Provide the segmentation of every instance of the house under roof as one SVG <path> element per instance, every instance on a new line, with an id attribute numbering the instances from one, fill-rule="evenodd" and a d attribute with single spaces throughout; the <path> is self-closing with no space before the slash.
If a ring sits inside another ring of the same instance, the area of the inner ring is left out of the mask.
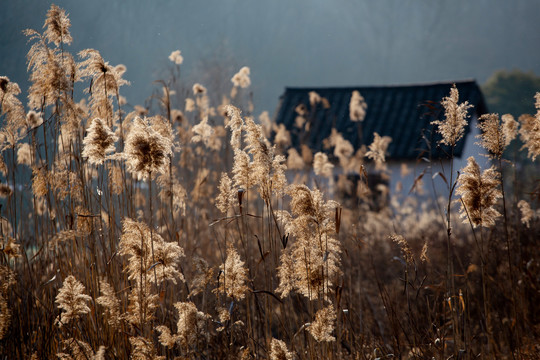
<path id="1" fill-rule="evenodd" d="M 301 143 L 306 144 L 314 152 L 330 150 L 323 148 L 323 140 L 330 136 L 333 127 L 358 150 L 362 144 L 369 145 L 373 140 L 373 133 L 377 132 L 381 136 L 389 136 L 393 139 L 388 148 L 388 159 L 397 160 L 414 160 L 421 156 L 428 157 L 431 148 L 431 158 L 447 158 L 448 150 L 439 146 L 440 135 L 433 131 L 432 120 L 444 119 L 444 110 L 440 104 L 442 98 L 449 96 L 451 87 L 455 84 L 459 92 L 459 103 L 466 101 L 475 107 L 469 110 L 469 114 L 477 117 L 488 112 L 481 90 L 476 82 L 470 81 L 392 86 L 301 88 L 287 88 L 281 97 L 276 116 L 276 124 L 283 124 L 290 131 L 292 146 L 299 149 Z M 358 90 L 367 104 L 366 116 L 363 122 L 351 122 L 349 115 L 349 104 L 353 90 Z M 295 109 L 303 103 L 307 110 L 305 117 L 310 124 L 307 132 L 294 125 L 298 114 Z M 312 110 L 309 100 L 309 94 L 312 90 L 328 101 L 329 107 L 319 103 Z M 465 141 L 460 141 L 454 151 L 454 156 L 461 157 Z M 465 138 L 470 130 L 469 124 L 465 130 Z"/>

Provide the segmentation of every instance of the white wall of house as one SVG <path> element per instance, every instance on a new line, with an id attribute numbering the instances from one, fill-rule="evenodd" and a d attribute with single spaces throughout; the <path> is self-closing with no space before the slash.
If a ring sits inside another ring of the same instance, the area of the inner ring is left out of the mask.
<path id="1" fill-rule="evenodd" d="M 461 158 L 454 158 L 453 171 L 451 171 L 451 164 L 450 160 L 438 160 L 432 163 L 422 160 L 405 162 L 410 171 L 409 175 L 402 177 L 401 172 L 401 162 L 389 160 L 387 164 L 391 174 L 390 186 L 392 195 L 407 195 L 414 184 L 415 180 L 423 173 L 421 195 L 425 198 L 435 199 L 441 196 L 447 198 L 448 194 L 448 186 L 439 174 L 443 174 L 447 181 L 450 182 L 451 174 L 454 182 L 458 171 L 465 167 L 470 156 L 473 156 L 483 170 L 490 166 L 490 162 L 486 155 L 487 151 L 477 144 L 480 131 L 477 126 L 478 120 L 475 114 L 470 120 L 470 131 L 465 139 L 465 145 Z M 401 193 L 395 187 L 401 187 Z"/>

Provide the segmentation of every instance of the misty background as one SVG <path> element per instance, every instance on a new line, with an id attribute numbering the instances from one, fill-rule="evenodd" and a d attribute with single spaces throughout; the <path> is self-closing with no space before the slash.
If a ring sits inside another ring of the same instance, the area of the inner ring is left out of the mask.
<path id="1" fill-rule="evenodd" d="M 181 81 L 188 89 L 197 81 L 208 87 L 216 74 L 221 74 L 231 88 L 230 78 L 243 66 L 250 67 L 255 114 L 267 109 L 273 115 L 285 86 L 349 86 L 416 83 L 476 79 L 481 85 L 497 70 L 519 69 L 540 74 L 540 1 L 534 0 L 333 0 L 274 0 L 270 1 L 240 0 L 132 0 L 128 1 L 110 0 L 55 0 L 55 4 L 66 10 L 72 23 L 70 31 L 74 42 L 66 49 L 75 55 L 85 48 L 95 48 L 111 65 L 124 64 L 128 68 L 123 77 L 131 82 L 131 86 L 122 87 L 121 92 L 131 105 L 143 104 L 157 86 L 153 81 L 166 78 L 172 65 L 167 56 L 174 50 L 180 49 L 185 62 L 181 65 Z M 29 85 L 26 69 L 26 54 L 30 46 L 21 31 L 31 28 L 41 31 L 50 2 L 41 0 L 0 0 L 2 11 L 0 15 L 0 74 L 19 84 L 25 97 Z"/>

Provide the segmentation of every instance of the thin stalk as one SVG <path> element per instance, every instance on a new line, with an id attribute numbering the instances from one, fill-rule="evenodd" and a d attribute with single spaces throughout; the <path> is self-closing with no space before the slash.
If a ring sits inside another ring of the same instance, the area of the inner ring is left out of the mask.
<path id="1" fill-rule="evenodd" d="M 520 324 L 520 320 L 518 320 L 518 313 L 516 301 L 514 291 L 517 290 L 515 281 L 513 264 L 512 263 L 510 238 L 508 228 L 508 223 L 506 207 L 506 198 L 504 188 L 504 177 L 503 175 L 502 160 L 500 156 L 498 159 L 499 170 L 501 181 L 501 188 L 503 204 L 503 210 L 505 234 L 507 253 L 507 257 L 509 269 L 512 288 L 511 295 L 512 302 L 515 320 L 517 324 Z M 517 344 L 518 358 L 520 357 L 520 337 L 519 325 L 517 325 L 516 328 L 517 333 L 516 340 Z M 514 356 L 512 351 L 513 358 Z M 512 335 L 512 331 L 510 334 Z"/>
<path id="2" fill-rule="evenodd" d="M 471 219 L 467 208 L 463 200 L 464 199 L 460 199 L 467 216 L 476 244 L 479 249 L 480 253 L 481 268 L 482 284 L 482 291 L 484 314 L 486 326 L 486 331 L 488 336 L 487 353 L 488 357 L 490 354 L 490 347 L 489 345 L 491 340 L 490 337 L 491 326 L 490 323 L 490 317 L 488 309 L 488 295 L 486 283 L 488 278 L 485 269 L 484 239 L 483 232 L 480 227 L 480 244 L 478 244 L 478 240 L 476 234 L 474 230 L 473 223 Z"/>
<path id="3" fill-rule="evenodd" d="M 153 172 L 149 171 L 149 182 L 148 180 L 149 188 L 149 197 L 150 219 L 150 238 L 151 242 L 152 260 L 152 264 L 155 264 L 154 248 L 153 235 L 153 211 L 152 190 L 152 173 Z M 154 274 L 155 281 L 156 287 L 157 285 L 157 276 L 156 267 L 152 265 Z"/>

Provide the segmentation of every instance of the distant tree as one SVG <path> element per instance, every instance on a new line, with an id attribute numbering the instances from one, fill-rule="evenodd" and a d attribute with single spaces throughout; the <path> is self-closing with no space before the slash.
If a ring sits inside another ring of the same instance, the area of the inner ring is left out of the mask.
<path id="1" fill-rule="evenodd" d="M 488 108 L 491 113 L 499 113 L 500 115 L 508 113 L 513 115 L 517 119 L 520 115 L 525 113 L 532 114 L 536 113 L 534 96 L 536 92 L 540 92 L 540 77 L 531 72 L 523 72 L 519 70 L 514 70 L 510 71 L 504 70 L 499 70 L 492 74 L 491 76 L 482 87 L 482 88 Z"/>
<path id="2" fill-rule="evenodd" d="M 511 113 L 517 120 L 521 114 L 530 114 L 534 115 L 536 112 L 534 95 L 540 91 L 540 77 L 531 72 L 523 72 L 519 70 L 505 71 L 507 70 L 498 70 L 491 76 L 482 87 L 489 112 L 501 115 Z M 526 150 L 521 150 L 523 144 L 519 138 L 513 141 L 506 151 L 504 157 L 510 161 L 505 163 L 505 168 L 503 172 L 505 180 L 505 190 L 515 192 L 520 196 L 530 196 L 532 200 L 540 187 L 537 183 L 531 182 L 532 179 L 538 179 L 540 175 L 540 170 L 535 162 L 528 159 Z"/>

